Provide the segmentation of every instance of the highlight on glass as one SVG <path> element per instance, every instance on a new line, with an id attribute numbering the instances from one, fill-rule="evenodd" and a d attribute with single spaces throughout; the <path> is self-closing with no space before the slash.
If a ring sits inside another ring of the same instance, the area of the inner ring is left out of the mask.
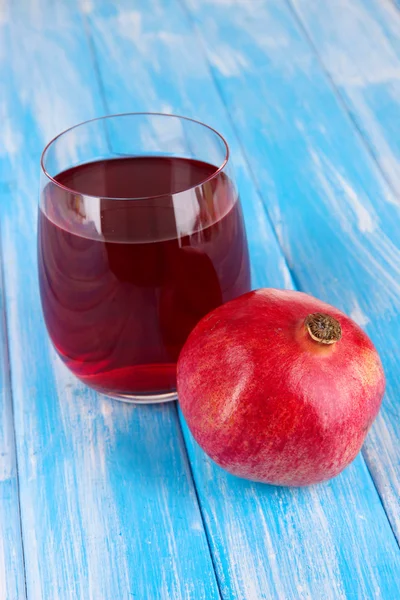
<path id="1" fill-rule="evenodd" d="M 162 402 L 176 399 L 176 364 L 179 353 L 190 332 L 201 318 L 217 306 L 250 290 L 250 272 L 246 236 L 238 193 L 230 170 L 228 145 L 213 128 L 187 118 L 162 114 L 133 113 L 105 117 L 82 123 L 60 134 L 48 144 L 42 155 L 38 234 L 38 256 L 40 291 L 45 322 L 52 342 L 62 360 L 82 382 L 108 396 L 134 402 Z"/>

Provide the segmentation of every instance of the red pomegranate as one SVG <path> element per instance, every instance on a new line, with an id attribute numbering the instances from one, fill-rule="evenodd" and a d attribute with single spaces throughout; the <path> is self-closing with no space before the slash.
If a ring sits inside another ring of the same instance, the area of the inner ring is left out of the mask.
<path id="1" fill-rule="evenodd" d="M 385 386 L 385 378 L 379 357 L 371 341 L 358 325 L 337 309 L 304 293 L 261 288 L 244 295 L 218 308 L 202 319 L 190 335 L 181 353 L 178 363 L 178 392 L 180 405 L 189 427 L 197 442 L 216 463 L 237 476 L 277 485 L 303 486 L 323 481 L 337 475 L 355 458 L 380 407 Z"/>

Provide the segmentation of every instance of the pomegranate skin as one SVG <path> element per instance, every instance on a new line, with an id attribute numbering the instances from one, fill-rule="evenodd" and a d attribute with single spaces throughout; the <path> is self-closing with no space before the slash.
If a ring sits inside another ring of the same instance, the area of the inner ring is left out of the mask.
<path id="1" fill-rule="evenodd" d="M 246 294 L 218 308 L 202 319 L 190 335 L 179 357 L 177 372 L 179 402 L 188 425 L 196 441 L 215 462 L 235 476 L 277 485 L 300 486 L 314 484 L 338 475 L 358 454 L 368 431 L 380 408 L 385 386 L 385 378 L 380 359 L 371 341 L 358 325 L 339 310 L 304 293 L 284 290 L 262 289 Z M 316 313 L 328 314 L 340 324 L 342 337 L 330 345 L 313 340 L 305 324 L 308 315 Z"/>

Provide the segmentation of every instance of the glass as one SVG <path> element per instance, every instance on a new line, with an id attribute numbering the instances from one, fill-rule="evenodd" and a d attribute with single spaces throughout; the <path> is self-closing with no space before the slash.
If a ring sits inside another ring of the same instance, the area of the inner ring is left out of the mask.
<path id="1" fill-rule="evenodd" d="M 238 194 L 230 172 L 228 147 L 224 139 L 210 127 L 186 118 L 169 115 L 142 113 L 110 116 L 82 123 L 62 133 L 49 143 L 42 155 L 41 186 L 38 231 L 38 256 L 40 291 L 45 322 L 51 339 L 59 355 L 72 372 L 87 385 L 109 396 L 133 402 L 161 402 L 176 399 L 176 361 L 187 336 L 199 320 L 214 308 L 250 289 L 250 272 L 246 237 Z"/>

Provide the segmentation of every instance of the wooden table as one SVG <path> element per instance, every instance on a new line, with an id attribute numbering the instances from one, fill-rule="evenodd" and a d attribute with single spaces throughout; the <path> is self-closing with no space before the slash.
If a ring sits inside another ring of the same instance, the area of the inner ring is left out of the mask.
<path id="1" fill-rule="evenodd" d="M 0 4 L 0 170 L 2 266 L 0 441 L 0 600 L 159 600 L 192 599 L 283 600 L 400 599 L 400 200 L 400 6 L 387 0 L 4 0 Z M 131 406 L 101 398 L 78 383 L 63 366 L 50 345 L 42 321 L 36 274 L 36 222 L 40 150 L 53 135 L 72 124 L 103 114 L 144 110 L 172 112 L 204 120 L 225 134 L 233 151 L 249 237 L 255 286 L 298 287 L 342 308 L 364 327 L 381 353 L 389 382 L 383 407 L 360 455 L 343 474 L 331 482 L 307 489 L 282 489 L 238 480 L 215 466 L 194 443 L 177 406 Z"/>

